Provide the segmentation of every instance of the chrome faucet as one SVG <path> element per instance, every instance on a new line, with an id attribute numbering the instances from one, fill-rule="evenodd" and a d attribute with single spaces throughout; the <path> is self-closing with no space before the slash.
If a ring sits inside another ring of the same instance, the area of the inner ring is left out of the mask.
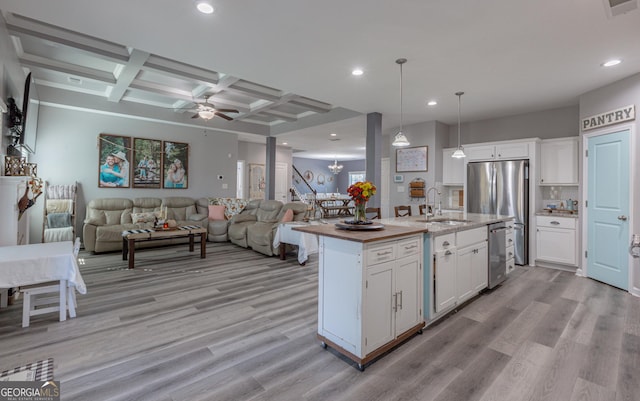
<path id="1" fill-rule="evenodd" d="M 436 200 L 436 195 L 440 196 L 441 194 L 439 190 L 435 187 L 431 187 L 427 189 L 425 199 L 427 212 L 426 210 L 426 218 L 428 222 L 429 218 L 430 217 L 434 215 L 434 214 L 433 210 L 435 206 Z M 429 205 L 429 194 L 431 190 L 434 190 L 435 192 L 433 200 L 433 205 Z M 442 215 L 441 205 L 441 201 L 438 205 L 437 215 Z"/>

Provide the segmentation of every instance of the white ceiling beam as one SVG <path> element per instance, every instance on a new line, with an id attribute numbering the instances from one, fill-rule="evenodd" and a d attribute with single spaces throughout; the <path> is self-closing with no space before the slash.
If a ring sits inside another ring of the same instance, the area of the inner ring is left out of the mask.
<path id="1" fill-rule="evenodd" d="M 214 86 L 216 85 L 219 79 L 219 74 L 214 71 L 207 70 L 171 60 L 155 55 L 151 55 L 142 68 L 148 70 L 182 79 L 188 78 L 202 84 Z"/>
<path id="2" fill-rule="evenodd" d="M 50 70 L 64 74 L 77 76 L 105 83 L 111 85 L 115 84 L 116 80 L 112 73 L 91 68 L 79 66 L 34 55 L 22 53 L 24 54 L 18 59 L 22 66 L 36 67 Z"/>
<path id="3" fill-rule="evenodd" d="M 6 17 L 7 27 L 9 34 L 19 36 L 22 34 L 46 40 L 55 43 L 84 51 L 109 60 L 119 62 L 127 61 L 129 57 L 126 47 L 92 37 L 84 35 L 15 14 L 8 13 Z"/>
<path id="4" fill-rule="evenodd" d="M 321 113 L 324 113 L 332 110 L 333 106 L 330 104 L 301 96 L 297 96 L 289 102 L 290 104 Z"/>
<path id="5" fill-rule="evenodd" d="M 141 70 L 142 65 L 146 62 L 150 55 L 148 52 L 144 52 L 133 48 L 128 62 L 123 67 L 122 72 L 118 75 L 116 84 L 112 89 L 108 97 L 108 100 L 114 102 L 119 102 L 129 88 L 130 85 Z"/>

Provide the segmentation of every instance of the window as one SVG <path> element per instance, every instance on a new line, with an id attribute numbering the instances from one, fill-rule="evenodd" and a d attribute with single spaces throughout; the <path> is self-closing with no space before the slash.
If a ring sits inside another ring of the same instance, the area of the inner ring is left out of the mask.
<path id="1" fill-rule="evenodd" d="M 349 172 L 349 186 L 350 186 L 357 182 L 361 181 L 365 181 L 365 171 L 357 171 L 353 172 Z"/>

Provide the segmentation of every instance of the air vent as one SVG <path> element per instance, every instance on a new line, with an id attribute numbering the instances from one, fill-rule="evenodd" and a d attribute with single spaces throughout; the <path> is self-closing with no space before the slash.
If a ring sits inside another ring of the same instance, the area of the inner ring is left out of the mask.
<path id="1" fill-rule="evenodd" d="M 332 142 L 336 141 L 340 141 L 340 138 L 329 138 L 329 141 L 333 141 Z"/>
<path id="2" fill-rule="evenodd" d="M 69 82 L 73 84 L 78 85 L 82 84 L 82 80 L 79 78 L 74 77 L 70 76 L 69 75 L 68 80 Z"/>
<path id="3" fill-rule="evenodd" d="M 638 0 L 603 0 L 604 2 L 606 13 L 609 18 L 632 11 L 638 8 Z"/>

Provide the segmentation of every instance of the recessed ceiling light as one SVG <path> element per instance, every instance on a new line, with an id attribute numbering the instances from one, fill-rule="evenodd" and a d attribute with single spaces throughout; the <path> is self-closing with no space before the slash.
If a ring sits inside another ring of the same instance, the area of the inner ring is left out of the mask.
<path id="1" fill-rule="evenodd" d="M 613 60 L 609 60 L 603 63 L 602 66 L 607 67 L 609 67 L 617 65 L 621 63 L 621 60 L 619 59 L 611 59 Z"/>
<path id="2" fill-rule="evenodd" d="M 288 145 L 288 142 L 282 142 L 283 145 Z"/>
<path id="3" fill-rule="evenodd" d="M 330 133 L 330 136 L 334 137 L 338 135 L 335 133 Z"/>
<path id="4" fill-rule="evenodd" d="M 352 72 L 352 75 L 356 76 L 360 76 L 363 75 L 363 70 L 359 68 L 355 68 Z"/>
<path id="5" fill-rule="evenodd" d="M 211 14 L 214 12 L 214 8 L 209 2 L 200 0 L 202 1 L 197 1 L 196 6 L 198 10 L 202 13 L 207 14 Z"/>
<path id="6" fill-rule="evenodd" d="M 428 101 L 427 105 L 429 106 L 433 106 L 437 105 L 437 101 L 433 100 L 429 101 Z"/>

